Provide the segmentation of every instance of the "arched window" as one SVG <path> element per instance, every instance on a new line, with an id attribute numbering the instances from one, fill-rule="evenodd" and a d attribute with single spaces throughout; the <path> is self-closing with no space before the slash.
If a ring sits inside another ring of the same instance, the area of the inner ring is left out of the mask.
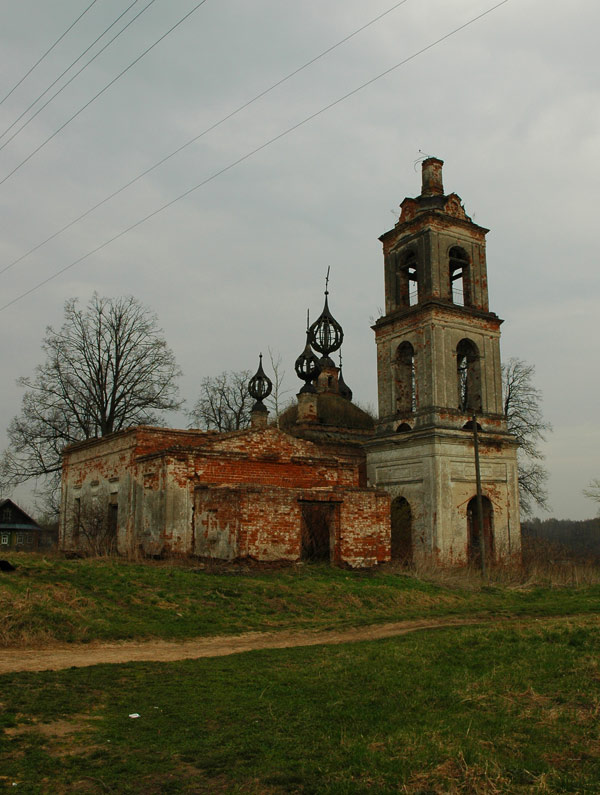
<path id="1" fill-rule="evenodd" d="M 458 406 L 461 411 L 468 412 L 478 412 L 482 409 L 480 358 L 478 348 L 471 340 L 462 339 L 457 346 L 457 371 L 458 393 Z"/>
<path id="2" fill-rule="evenodd" d="M 478 567 L 481 563 L 481 541 L 479 517 L 477 506 L 477 497 L 475 496 L 469 502 L 467 508 L 468 542 L 468 562 Z M 486 562 L 493 562 L 494 558 L 493 506 L 491 502 L 486 496 L 482 496 L 483 535 L 485 540 L 485 550 Z"/>
<path id="3" fill-rule="evenodd" d="M 396 352 L 395 365 L 396 412 L 400 414 L 413 413 L 416 409 L 416 389 L 415 366 L 414 348 L 410 342 L 404 341 L 398 347 Z"/>
<path id="4" fill-rule="evenodd" d="M 450 296 L 453 303 L 463 306 L 470 306 L 472 302 L 470 279 L 470 262 L 467 254 L 461 247 L 451 247 L 449 254 L 449 266 Z"/>
<path id="5" fill-rule="evenodd" d="M 406 565 L 411 565 L 413 558 L 412 521 L 412 514 L 410 506 L 407 500 L 403 497 L 396 497 L 391 504 L 391 559 Z"/>

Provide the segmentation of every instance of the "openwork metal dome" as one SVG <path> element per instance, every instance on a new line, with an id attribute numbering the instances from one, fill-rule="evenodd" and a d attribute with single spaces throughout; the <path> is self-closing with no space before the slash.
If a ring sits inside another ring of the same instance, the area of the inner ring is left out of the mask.
<path id="1" fill-rule="evenodd" d="M 321 366 L 319 360 L 313 351 L 309 340 L 310 336 L 310 329 L 308 327 L 306 344 L 304 350 L 296 360 L 295 365 L 295 371 L 299 379 L 305 382 L 304 386 L 300 389 L 300 393 L 314 393 L 316 390 L 312 382 L 317 379 L 321 371 Z"/>
<path id="2" fill-rule="evenodd" d="M 332 315 L 328 306 L 328 290 L 329 268 L 326 279 L 325 299 L 324 308 L 320 316 L 309 328 L 308 335 L 309 342 L 313 349 L 322 354 L 324 359 L 329 359 L 330 354 L 339 349 L 343 341 L 344 334 L 341 326 Z M 327 364 L 333 365 L 331 359 Z"/>
<path id="3" fill-rule="evenodd" d="M 256 402 L 252 410 L 267 410 L 262 401 L 271 394 L 273 386 L 272 382 L 264 372 L 262 365 L 262 352 L 259 356 L 259 366 L 257 371 L 254 376 L 250 379 L 248 386 L 248 391 L 250 395 Z"/>

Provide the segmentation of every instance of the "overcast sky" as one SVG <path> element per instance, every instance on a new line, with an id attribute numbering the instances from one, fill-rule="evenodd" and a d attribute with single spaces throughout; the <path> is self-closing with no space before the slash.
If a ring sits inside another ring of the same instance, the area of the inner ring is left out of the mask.
<path id="1" fill-rule="evenodd" d="M 598 324 L 600 288 L 597 246 L 600 172 L 600 74 L 597 39 L 600 22 L 598 0 L 512 0 L 237 165 L 0 313 L 0 446 L 6 446 L 6 425 L 19 410 L 22 394 L 14 379 L 31 373 L 41 360 L 40 344 L 46 325 L 60 326 L 66 298 L 133 294 L 154 310 L 183 370 L 182 397 L 193 404 L 201 378 L 224 370 L 255 369 L 259 351 L 280 351 L 292 395 L 299 387 L 292 364 L 303 347 L 306 311 L 320 312 L 325 271 L 331 265 L 330 307 L 345 329 L 344 376 L 360 403 L 376 404 L 375 343 L 370 326 L 383 307 L 383 263 L 378 236 L 395 224 L 401 199 L 420 193 L 419 152 L 443 158 L 445 191 L 458 193 L 475 222 L 488 228 L 489 307 L 503 318 L 502 354 L 536 364 L 535 382 L 544 394 L 544 414 L 554 427 L 545 449 L 553 516 L 580 519 L 592 516 L 596 507 L 580 493 L 591 478 L 600 477 L 598 405 L 600 386 Z M 118 188 L 273 84 L 394 5 L 391 0 L 208 0 L 0 186 L 0 270 Z M 495 0 L 409 0 L 208 134 L 48 244 L 0 275 L 0 305 L 6 304 L 147 215 L 322 108 L 491 8 Z M 128 29 L 0 152 L 0 181 L 191 9 L 198 0 L 156 0 Z M 0 0 L 0 100 L 92 1 Z M 0 106 L 0 133 L 130 4 L 131 0 L 98 0 L 52 52 Z M 149 3 L 140 0 L 78 66 Z M 73 70 L 44 98 L 46 102 Z M 182 414 L 170 424 L 185 424 Z"/>

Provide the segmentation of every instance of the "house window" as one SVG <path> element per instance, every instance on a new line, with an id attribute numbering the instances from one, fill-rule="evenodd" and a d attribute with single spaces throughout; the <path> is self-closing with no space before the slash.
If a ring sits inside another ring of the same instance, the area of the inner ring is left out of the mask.
<path id="1" fill-rule="evenodd" d="M 10 522 L 11 520 L 11 508 L 9 507 L 4 507 L 2 513 L 2 517 L 4 522 Z"/>
<path id="2" fill-rule="evenodd" d="M 22 545 L 20 546 L 24 545 L 24 534 L 22 533 L 18 533 L 16 539 L 16 544 L 17 546 Z"/>
<path id="3" fill-rule="evenodd" d="M 462 248 L 456 247 L 451 247 L 449 254 L 449 268 L 450 290 L 450 296 L 453 303 L 462 306 L 470 306 L 472 302 L 471 300 L 469 260 L 468 256 Z"/>
<path id="4" fill-rule="evenodd" d="M 0 541 L 1 545 L 8 545 L 9 543 L 9 534 L 5 533 L 2 533 L 1 536 Z"/>

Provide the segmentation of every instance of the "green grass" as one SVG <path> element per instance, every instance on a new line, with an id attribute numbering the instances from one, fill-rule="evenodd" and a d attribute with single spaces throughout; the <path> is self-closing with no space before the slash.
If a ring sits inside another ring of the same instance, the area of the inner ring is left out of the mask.
<path id="1" fill-rule="evenodd" d="M 441 576 L 438 581 L 424 580 L 390 568 L 364 572 L 317 566 L 296 566 L 271 570 L 247 568 L 198 571 L 186 566 L 137 564 L 113 559 L 87 560 L 68 560 L 23 554 L 10 557 L 18 565 L 17 571 L 0 576 L 0 646 L 157 637 L 172 639 L 260 630 L 300 628 L 336 628 L 407 619 L 445 616 L 560 615 L 596 612 L 600 603 L 600 584 L 583 587 L 530 586 L 526 587 L 482 586 L 476 579 L 454 580 Z"/>
<path id="2" fill-rule="evenodd" d="M 134 664 L 0 677 L 1 720 L 5 730 L 0 751 L 0 781 L 13 791 L 31 793 L 111 792 L 118 793 L 286 793 L 473 793 L 516 792 L 594 793 L 600 791 L 600 627 L 591 618 L 563 619 L 520 627 L 460 628 L 422 632 L 388 640 L 344 645 L 245 653 L 231 657 L 163 664 Z M 137 711 L 139 720 L 127 717 Z"/>

